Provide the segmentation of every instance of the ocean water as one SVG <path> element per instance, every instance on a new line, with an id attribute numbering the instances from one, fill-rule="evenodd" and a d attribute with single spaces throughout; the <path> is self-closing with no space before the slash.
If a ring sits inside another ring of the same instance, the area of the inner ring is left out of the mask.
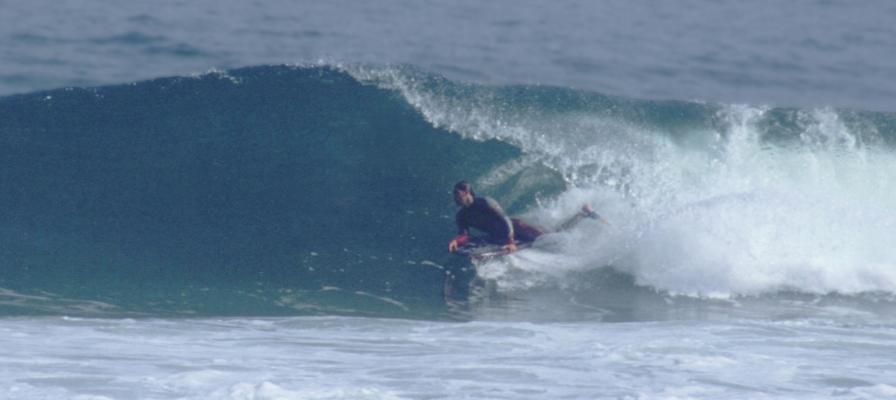
<path id="1" fill-rule="evenodd" d="M 198 1 L 125 4 L 95 1 L 0 3 L 0 399 L 287 399 L 800 398 L 896 398 L 896 213 L 896 119 L 892 73 L 896 64 L 896 8 L 888 2 L 569 2 L 561 6 L 532 2 L 227 3 Z M 558 226 L 587 202 L 610 222 L 585 221 L 571 230 L 542 237 L 531 249 L 476 264 L 447 252 L 456 210 L 449 189 L 463 178 L 511 212 L 547 229 Z"/>

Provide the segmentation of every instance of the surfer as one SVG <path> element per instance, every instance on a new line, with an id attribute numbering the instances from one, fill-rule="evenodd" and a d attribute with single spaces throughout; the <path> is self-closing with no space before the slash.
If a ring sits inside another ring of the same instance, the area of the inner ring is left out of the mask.
<path id="1" fill-rule="evenodd" d="M 473 228 L 485 232 L 487 236 L 481 240 L 492 244 L 501 245 L 503 250 L 510 252 L 517 251 L 517 243 L 529 243 L 534 241 L 540 236 L 548 232 L 544 230 L 533 226 L 517 218 L 510 218 L 495 200 L 486 196 L 477 197 L 469 183 L 465 181 L 459 181 L 454 187 L 453 193 L 455 203 L 462 208 L 456 213 L 456 222 L 458 229 L 458 234 L 449 244 L 448 248 L 450 252 L 454 252 L 460 247 L 476 239 L 471 239 L 469 229 Z M 570 228 L 586 217 L 601 219 L 592 209 L 590 205 L 585 204 L 581 211 L 560 227 L 561 230 Z"/>

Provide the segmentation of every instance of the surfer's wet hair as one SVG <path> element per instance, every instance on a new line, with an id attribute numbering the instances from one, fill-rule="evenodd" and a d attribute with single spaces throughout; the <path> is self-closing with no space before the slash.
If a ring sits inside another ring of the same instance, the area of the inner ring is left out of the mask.
<path id="1" fill-rule="evenodd" d="M 455 184 L 454 188 L 454 192 L 458 192 L 462 191 L 464 192 L 468 192 L 475 197 L 475 194 L 470 183 L 466 181 L 460 181 Z"/>

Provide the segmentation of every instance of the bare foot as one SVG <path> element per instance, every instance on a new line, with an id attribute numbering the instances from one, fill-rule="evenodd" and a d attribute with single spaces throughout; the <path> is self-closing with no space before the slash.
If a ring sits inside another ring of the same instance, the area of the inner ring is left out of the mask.
<path id="1" fill-rule="evenodd" d="M 595 212 L 594 213 L 592 206 L 588 203 L 586 203 L 582 206 L 581 213 L 584 217 L 595 219 L 601 219 L 599 215 Z"/>
<path id="2" fill-rule="evenodd" d="M 582 207 L 582 214 L 586 217 L 598 220 L 606 225 L 610 225 L 608 221 L 607 221 L 602 217 L 594 211 L 591 205 L 586 202 Z"/>

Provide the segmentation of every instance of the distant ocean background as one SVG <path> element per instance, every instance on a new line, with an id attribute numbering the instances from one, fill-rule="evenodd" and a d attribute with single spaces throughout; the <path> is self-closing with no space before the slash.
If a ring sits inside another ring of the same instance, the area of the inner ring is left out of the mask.
<path id="1" fill-rule="evenodd" d="M 226 2 L 0 1 L 0 373 L 0 399 L 730 399 L 895 398 L 896 390 L 896 130 L 896 2 L 801 1 L 489 2 Z M 455 231 L 451 186 L 464 178 L 510 213 L 551 229 L 589 202 L 610 224 L 588 221 L 502 259 L 474 263 L 446 252 Z M 454 275 L 454 296 L 444 297 L 445 273 Z"/>

